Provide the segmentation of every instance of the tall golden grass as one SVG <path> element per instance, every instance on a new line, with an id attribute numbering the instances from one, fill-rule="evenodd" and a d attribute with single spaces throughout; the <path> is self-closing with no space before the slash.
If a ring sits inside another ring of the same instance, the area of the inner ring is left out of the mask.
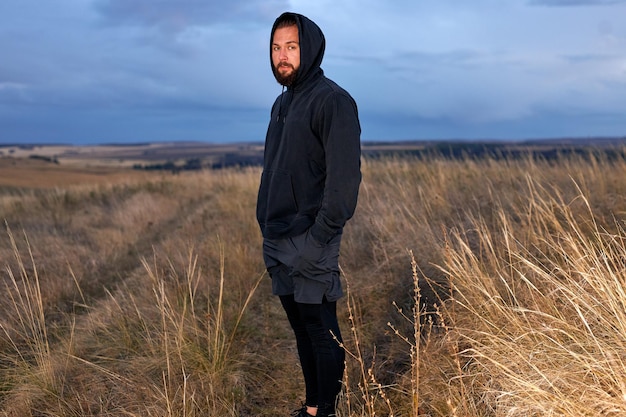
<path id="1" fill-rule="evenodd" d="M 363 160 L 364 179 L 356 215 L 345 230 L 341 261 L 347 294 L 339 306 L 347 369 L 339 405 L 339 416 L 626 416 L 626 230 L 626 162 L 587 155 L 561 157 L 557 162 L 538 160 L 447 160 L 443 158 Z M 6 416 L 285 416 L 299 405 L 303 392 L 293 337 L 264 271 L 254 210 L 260 170 L 252 168 L 147 177 L 44 189 L 14 188 L 0 197 L 6 232 L 0 243 L 4 285 L 0 308 L 0 412 Z"/>

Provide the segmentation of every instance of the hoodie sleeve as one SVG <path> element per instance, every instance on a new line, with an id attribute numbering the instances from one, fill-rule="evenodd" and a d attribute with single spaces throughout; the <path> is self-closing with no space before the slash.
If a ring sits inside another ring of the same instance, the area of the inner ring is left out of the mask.
<path id="1" fill-rule="evenodd" d="M 318 131 L 325 150 L 326 174 L 324 193 L 321 208 L 318 213 L 314 224 L 311 228 L 311 234 L 315 240 L 323 244 L 327 243 L 344 227 L 346 222 L 352 217 L 356 208 L 359 186 L 361 181 L 360 162 L 360 127 L 356 103 L 347 93 L 335 91 L 324 101 L 318 116 Z"/>

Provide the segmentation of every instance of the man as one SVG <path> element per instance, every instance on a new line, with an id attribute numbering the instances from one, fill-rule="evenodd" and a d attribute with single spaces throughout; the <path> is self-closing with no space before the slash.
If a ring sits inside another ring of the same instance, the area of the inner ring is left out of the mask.
<path id="1" fill-rule="evenodd" d="M 284 13 L 274 22 L 270 39 L 270 54 L 272 70 L 276 79 L 283 87 L 283 91 L 273 105 L 265 143 L 264 166 L 257 202 L 257 218 L 264 238 L 263 249 L 264 260 L 272 282 L 273 293 L 278 296 L 294 331 L 306 389 L 305 406 L 296 413 L 300 417 L 317 416 L 335 416 L 335 404 L 343 376 L 345 352 L 339 345 L 341 338 L 336 312 L 336 301 L 343 296 L 339 275 L 338 258 L 343 227 L 354 213 L 361 178 L 360 167 L 360 127 L 356 104 L 348 93 L 326 77 L 320 67 L 325 49 L 325 38 L 319 27 L 305 16 L 293 13 Z"/>

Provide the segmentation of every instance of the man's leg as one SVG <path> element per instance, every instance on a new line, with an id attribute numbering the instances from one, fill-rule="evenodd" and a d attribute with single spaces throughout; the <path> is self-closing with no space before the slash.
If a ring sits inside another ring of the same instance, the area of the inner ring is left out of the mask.
<path id="1" fill-rule="evenodd" d="M 343 378 L 345 353 L 339 345 L 341 337 L 336 314 L 336 302 L 329 302 L 324 298 L 322 304 L 307 304 L 297 303 L 301 319 L 305 324 L 306 331 L 314 354 L 318 387 L 318 416 L 323 417 L 335 414 L 335 405 L 337 396 L 341 389 L 341 382 Z"/>
<path id="2" fill-rule="evenodd" d="M 324 274 L 306 277 L 293 270 L 294 260 L 297 251 L 303 250 L 307 237 L 306 233 L 295 237 L 278 240 L 265 239 L 263 248 L 266 266 L 272 279 L 273 293 L 279 297 L 295 335 L 299 357 L 305 382 L 307 406 L 319 407 L 320 409 L 308 409 L 308 413 L 313 415 L 318 411 L 319 417 L 333 415 L 336 398 L 341 389 L 341 381 L 343 377 L 345 352 L 339 345 L 341 338 L 336 313 L 336 301 L 328 302 L 327 297 L 335 301 L 343 295 L 339 278 L 338 258 L 341 235 L 336 236 L 326 247 L 322 266 L 319 270 Z"/>
<path id="3" fill-rule="evenodd" d="M 317 364 L 312 342 L 309 336 L 306 323 L 302 320 L 298 306 L 293 295 L 282 295 L 279 297 L 295 335 L 298 353 L 304 378 L 306 391 L 305 404 L 310 407 L 317 407 L 319 402 L 318 393 Z"/>

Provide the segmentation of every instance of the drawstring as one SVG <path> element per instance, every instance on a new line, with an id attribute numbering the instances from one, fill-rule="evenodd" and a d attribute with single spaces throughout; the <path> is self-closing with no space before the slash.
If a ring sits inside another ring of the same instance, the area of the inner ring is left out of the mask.
<path id="1" fill-rule="evenodd" d="M 279 111 L 277 116 L 277 120 L 275 121 L 279 121 L 280 117 L 282 113 L 282 101 L 285 90 L 286 87 L 283 84 L 282 88 L 281 97 L 280 95 Z"/>
<path id="2" fill-rule="evenodd" d="M 279 104 L 279 110 L 276 121 L 278 122 L 282 118 L 284 124 L 286 121 L 286 117 L 290 106 L 294 96 L 294 92 L 293 88 L 288 88 L 285 86 L 283 86 Z M 283 96 L 285 96 L 285 110 L 283 113 Z"/>

